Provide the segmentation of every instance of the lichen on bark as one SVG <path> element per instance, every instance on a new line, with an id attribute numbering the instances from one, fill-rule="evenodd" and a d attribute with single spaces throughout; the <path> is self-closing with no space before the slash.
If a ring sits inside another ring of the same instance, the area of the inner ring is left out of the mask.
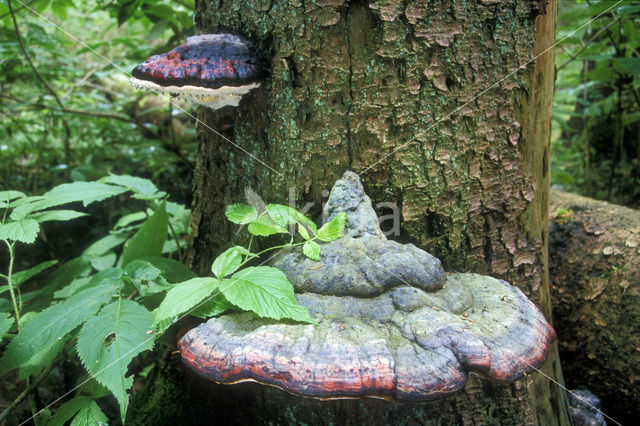
<path id="1" fill-rule="evenodd" d="M 201 33 L 233 28 L 253 39 L 270 58 L 271 75 L 261 88 L 246 96 L 237 110 L 201 111 L 199 118 L 213 128 L 231 116 L 236 124 L 230 136 L 242 151 L 200 125 L 193 217 L 192 266 L 205 273 L 212 258 L 237 237 L 223 215 L 225 204 L 241 201 L 244 188 L 249 185 L 268 201 L 286 203 L 293 197 L 298 208 L 312 202 L 319 214 L 324 192 L 347 168 L 360 173 L 366 190 L 374 202 L 396 202 L 402 215 L 402 237 L 441 258 L 446 269 L 491 274 L 515 284 L 535 301 L 550 320 L 546 249 L 550 103 L 553 90 L 553 51 L 544 51 L 554 43 L 556 3 L 542 1 L 468 0 L 413 1 L 403 0 L 358 1 L 328 0 L 198 1 L 196 23 Z M 476 418 L 489 411 L 522 423 L 567 424 L 566 401 L 559 386 L 537 373 L 527 378 L 524 385 L 500 385 L 493 398 L 470 385 L 452 404 L 463 420 Z M 555 350 L 542 371 L 557 382 L 562 380 Z"/>

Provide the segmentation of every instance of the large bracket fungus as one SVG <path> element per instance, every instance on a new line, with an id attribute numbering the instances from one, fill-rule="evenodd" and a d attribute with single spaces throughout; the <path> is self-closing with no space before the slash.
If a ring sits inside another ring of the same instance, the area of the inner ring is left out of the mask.
<path id="1" fill-rule="evenodd" d="M 227 106 L 237 106 L 243 95 L 260 86 L 266 72 L 264 61 L 260 54 L 250 41 L 241 36 L 225 33 L 219 33 L 188 37 L 185 43 L 165 54 L 152 56 L 132 70 L 130 82 L 134 88 L 170 94 L 206 106 L 215 110 Z"/>
<path id="2" fill-rule="evenodd" d="M 514 381 L 537 368 L 544 362 L 555 333 L 540 312 L 520 290 L 501 280 L 481 275 L 460 273 L 445 274 L 438 259 L 410 244 L 403 245 L 386 239 L 380 230 L 377 218 L 357 176 L 348 171 L 333 187 L 325 213 L 329 218 L 343 211 L 347 213 L 345 236 L 323 246 L 320 262 L 312 262 L 296 249 L 284 252 L 275 259 L 273 265 L 283 270 L 296 289 L 298 302 L 307 308 L 317 324 L 280 323 L 248 313 L 234 313 L 215 318 L 191 330 L 178 342 L 184 362 L 199 374 L 217 382 L 229 384 L 250 381 L 276 386 L 296 394 L 319 398 L 341 398 L 376 397 L 394 400 L 427 401 L 445 397 L 463 388 L 469 372 L 500 381 Z"/>

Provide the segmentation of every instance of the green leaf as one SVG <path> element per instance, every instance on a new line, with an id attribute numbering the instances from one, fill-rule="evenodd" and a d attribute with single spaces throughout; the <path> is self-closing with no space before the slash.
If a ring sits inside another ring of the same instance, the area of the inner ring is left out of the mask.
<path id="1" fill-rule="evenodd" d="M 66 221 L 87 215 L 88 214 L 72 210 L 50 210 L 31 214 L 29 218 L 35 219 L 39 223 L 50 221 Z"/>
<path id="2" fill-rule="evenodd" d="M 315 233 L 317 229 L 317 227 L 315 223 L 305 215 L 291 207 L 279 204 L 268 204 L 266 207 L 269 214 L 279 226 L 285 227 L 292 224 L 304 224 Z"/>
<path id="3" fill-rule="evenodd" d="M 88 258 L 101 256 L 123 243 L 127 238 L 129 234 L 127 233 L 117 232 L 119 233 L 112 233 L 100 239 L 89 246 L 83 253 L 83 255 L 89 257 Z"/>
<path id="4" fill-rule="evenodd" d="M 81 256 L 67 262 L 51 274 L 48 278 L 48 287 L 52 290 L 67 285 L 77 278 L 86 274 L 91 270 L 90 262 L 88 258 Z"/>
<path id="5" fill-rule="evenodd" d="M 256 219 L 256 220 L 248 225 L 248 231 L 252 234 L 258 236 L 267 236 L 279 233 L 288 233 L 287 229 L 275 223 L 271 217 L 267 214 L 265 214 Z"/>
<path id="6" fill-rule="evenodd" d="M 221 278 L 231 274 L 237 270 L 242 263 L 242 255 L 249 256 L 253 255 L 247 249 L 241 246 L 235 246 L 228 249 L 217 257 L 212 264 L 211 270 L 215 276 Z"/>
<path id="7" fill-rule="evenodd" d="M 84 394 L 97 399 L 105 396 L 110 395 L 110 391 L 105 387 L 90 376 L 90 375 L 86 374 L 78 379 L 76 383 L 76 389 L 78 394 Z"/>
<path id="8" fill-rule="evenodd" d="M 112 229 L 116 229 L 128 226 L 132 223 L 144 220 L 148 217 L 145 211 L 136 212 L 122 216 L 117 222 Z"/>
<path id="9" fill-rule="evenodd" d="M 36 210 L 41 210 L 46 208 L 69 203 L 82 201 L 85 207 L 94 202 L 100 201 L 126 192 L 127 188 L 96 182 L 76 182 L 59 185 L 55 187 L 43 195 L 44 199 L 39 202 Z"/>
<path id="10" fill-rule="evenodd" d="M 15 321 L 13 317 L 10 313 L 0 313 L 0 341 L 2 340 L 2 336 L 9 331 L 9 330 Z"/>
<path id="11" fill-rule="evenodd" d="M 25 218 L 15 222 L 11 222 L 0 225 L 0 240 L 18 241 L 30 244 L 34 242 L 37 236 L 40 226 L 36 220 L 29 218 Z"/>
<path id="12" fill-rule="evenodd" d="M 138 353 L 152 348 L 154 338 L 146 333 L 152 328 L 152 315 L 147 309 L 135 302 L 124 299 L 120 299 L 104 307 L 98 315 L 87 321 L 80 331 L 76 347 L 80 358 L 87 371 L 100 383 L 109 389 L 119 402 L 121 418 L 124 423 L 128 402 L 127 390 L 131 388 L 134 378 L 126 376 L 129 363 Z"/>
<path id="13" fill-rule="evenodd" d="M 160 305 L 154 312 L 154 324 L 158 324 L 163 321 L 167 320 L 171 320 L 196 306 L 210 296 L 213 291 L 217 288 L 218 280 L 211 278 L 202 278 L 198 277 L 175 285 L 172 289 L 168 291 L 166 296 Z"/>
<path id="14" fill-rule="evenodd" d="M 309 258 L 316 261 L 320 261 L 321 248 L 319 244 L 314 241 L 306 241 L 304 245 L 303 246 L 303 254 Z"/>
<path id="15" fill-rule="evenodd" d="M 22 363 L 19 368 L 19 374 L 18 376 L 21 381 L 32 375 L 38 375 L 42 370 L 44 368 L 52 363 L 55 358 L 62 350 L 67 339 L 67 335 L 54 342 L 50 346 L 43 349 L 25 362 Z"/>
<path id="16" fill-rule="evenodd" d="M 187 267 L 181 263 L 171 259 L 159 257 L 144 257 L 140 259 L 145 261 L 160 269 L 164 278 L 171 283 L 179 283 L 196 277 L 196 275 Z"/>
<path id="17" fill-rule="evenodd" d="M 86 396 L 79 395 L 66 402 L 56 409 L 54 416 L 51 419 L 47 426 L 62 426 L 68 422 L 71 418 L 75 416 L 71 424 L 73 426 L 96 426 L 109 424 L 107 418 L 93 399 Z"/>
<path id="18" fill-rule="evenodd" d="M 298 321 L 314 323 L 305 307 L 298 305 L 294 293 L 293 287 L 283 272 L 276 268 L 264 266 L 246 268 L 238 272 L 230 279 L 221 280 L 219 287 L 228 301 L 244 310 L 252 311 L 261 316 L 277 319 L 288 318 Z"/>
<path id="19" fill-rule="evenodd" d="M 258 216 L 255 208 L 247 204 L 232 204 L 226 206 L 225 213 L 227 219 L 233 223 L 238 224 L 247 224 L 252 222 L 256 220 Z"/>
<path id="20" fill-rule="evenodd" d="M 101 256 L 92 258 L 90 262 L 93 268 L 98 271 L 102 271 L 109 268 L 113 267 L 115 265 L 117 258 L 116 253 L 111 252 Z"/>
<path id="21" fill-rule="evenodd" d="M 219 293 L 218 294 L 206 302 L 200 305 L 196 308 L 190 311 L 189 314 L 203 319 L 206 319 L 217 316 L 229 310 L 238 309 L 226 299 L 223 294 Z"/>
<path id="22" fill-rule="evenodd" d="M 100 426 L 108 424 L 108 419 L 94 400 L 90 398 L 89 402 L 82 406 L 73 419 L 70 426 Z"/>
<path id="23" fill-rule="evenodd" d="M 27 196 L 23 192 L 12 190 L 6 190 L 4 191 L 0 191 L 0 201 L 4 201 L 7 202 L 13 200 L 17 198 L 23 198 Z"/>
<path id="24" fill-rule="evenodd" d="M 157 199 L 165 196 L 167 194 L 157 190 L 157 188 L 150 180 L 127 175 L 111 175 L 100 179 L 100 182 L 109 183 L 120 186 L 132 191 L 134 193 L 133 197 L 138 199 L 147 200 Z"/>
<path id="25" fill-rule="evenodd" d="M 125 275 L 132 280 L 133 284 L 138 292 L 142 297 L 152 294 L 162 292 L 172 287 L 164 278 L 160 276 L 162 271 L 148 262 L 138 259 L 129 263 L 125 268 Z"/>
<path id="26" fill-rule="evenodd" d="M 319 240 L 325 242 L 332 241 L 341 237 L 345 227 L 346 219 L 346 214 L 343 212 L 337 215 L 330 221 L 325 224 L 320 228 L 316 234 Z"/>
<path id="27" fill-rule="evenodd" d="M 38 274 L 44 270 L 58 263 L 57 260 L 43 262 L 33 267 L 23 271 L 17 272 L 13 274 L 13 284 L 18 286 L 29 279 Z"/>
<path id="28" fill-rule="evenodd" d="M 0 360 L 0 376 L 23 363 L 46 347 L 61 339 L 97 312 L 99 308 L 115 294 L 119 288 L 119 283 L 115 285 L 106 285 L 90 288 L 79 293 L 62 302 L 49 307 L 43 311 L 34 319 L 28 322 L 12 340 Z"/>
<path id="29" fill-rule="evenodd" d="M 94 276 L 87 277 L 81 277 L 74 279 L 71 283 L 53 294 L 55 298 L 67 298 L 80 291 L 85 289 L 103 285 L 104 284 L 109 285 L 122 283 L 123 270 L 119 268 L 109 268 L 98 272 Z"/>
<path id="30" fill-rule="evenodd" d="M 632 57 L 628 58 L 615 58 L 618 65 L 619 63 L 619 68 L 628 74 L 636 76 L 640 76 L 640 58 L 636 57 Z"/>
<path id="31" fill-rule="evenodd" d="M 17 198 L 23 198 L 27 196 L 23 193 L 19 191 L 7 190 L 9 191 L 0 191 L 0 208 L 5 208 L 9 206 L 9 202 Z"/>
<path id="32" fill-rule="evenodd" d="M 148 218 L 132 238 L 125 244 L 120 262 L 124 266 L 132 260 L 143 257 L 158 256 L 162 253 L 162 248 L 167 236 L 168 222 L 168 218 L 165 207 L 165 202 L 162 202 L 152 216 Z"/>

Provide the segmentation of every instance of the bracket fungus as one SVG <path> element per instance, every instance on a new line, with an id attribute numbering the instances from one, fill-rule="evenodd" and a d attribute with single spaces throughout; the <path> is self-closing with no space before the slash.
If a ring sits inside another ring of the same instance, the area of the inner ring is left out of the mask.
<path id="1" fill-rule="evenodd" d="M 281 253 L 272 264 L 283 270 L 294 286 L 298 302 L 307 308 L 317 324 L 280 323 L 248 313 L 234 313 L 211 319 L 186 333 L 178 342 L 183 361 L 200 375 L 217 382 L 227 384 L 250 381 L 276 386 L 295 394 L 323 399 L 373 397 L 403 401 L 428 401 L 442 398 L 462 389 L 470 372 L 498 381 L 514 381 L 537 368 L 544 362 L 555 334 L 540 312 L 519 289 L 499 279 L 468 273 L 445 274 L 438 259 L 410 244 L 403 245 L 386 239 L 380 230 L 376 216 L 356 174 L 347 171 L 333 188 L 325 212 L 329 218 L 343 211 L 347 213 L 345 236 L 324 246 L 319 263 L 306 259 L 297 247 Z"/>
<path id="2" fill-rule="evenodd" d="M 227 106 L 238 106 L 241 97 L 253 89 L 259 87 L 266 73 L 265 63 L 259 52 L 250 41 L 241 36 L 227 33 L 217 33 L 188 37 L 186 42 L 165 54 L 152 56 L 132 70 L 130 84 L 135 88 L 170 94 L 206 106 L 215 110 Z"/>

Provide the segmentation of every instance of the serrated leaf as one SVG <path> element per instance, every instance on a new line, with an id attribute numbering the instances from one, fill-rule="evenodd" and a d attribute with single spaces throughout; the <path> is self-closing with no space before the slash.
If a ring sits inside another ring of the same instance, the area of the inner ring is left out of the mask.
<path id="1" fill-rule="evenodd" d="M 29 244 L 34 242 L 37 236 L 40 226 L 36 220 L 29 218 L 24 218 L 15 222 L 11 222 L 0 225 L 0 240 L 19 241 Z"/>
<path id="2" fill-rule="evenodd" d="M 309 258 L 316 261 L 320 261 L 321 248 L 319 244 L 314 241 L 306 241 L 304 245 L 303 246 L 303 254 Z"/>
<path id="3" fill-rule="evenodd" d="M 58 260 L 50 261 L 43 262 L 33 267 L 23 271 L 17 272 L 13 274 L 13 284 L 18 286 L 29 279 L 38 274 L 44 270 L 58 263 Z"/>
<path id="4" fill-rule="evenodd" d="M 9 330 L 15 321 L 13 317 L 10 313 L 0 313 L 0 341 L 2 340 L 2 336 L 9 331 Z"/>
<path id="5" fill-rule="evenodd" d="M 251 255 L 251 253 L 245 248 L 241 246 L 235 246 L 226 250 L 215 259 L 212 265 L 211 270 L 215 276 L 221 278 L 231 274 L 237 270 L 242 263 L 242 259 L 243 255 Z"/>
<path id="6" fill-rule="evenodd" d="M 90 399 L 88 403 L 81 407 L 74 417 L 72 422 L 71 422 L 70 426 L 100 426 L 108 424 L 108 419 L 94 400 Z"/>
<path id="7" fill-rule="evenodd" d="M 123 271 L 119 268 L 108 268 L 97 273 L 89 277 L 80 277 L 75 279 L 71 283 L 53 294 L 55 298 L 67 298 L 80 291 L 85 289 L 103 285 L 103 284 L 110 285 L 119 285 L 122 281 Z"/>
<path id="8" fill-rule="evenodd" d="M 124 423 L 128 402 L 128 392 L 133 382 L 133 377 L 126 377 L 127 369 L 130 362 L 136 355 L 145 350 L 151 349 L 153 345 L 153 338 L 146 333 L 152 328 L 152 315 L 148 310 L 134 301 L 120 299 L 104 307 L 99 314 L 86 322 L 79 333 L 76 348 L 83 365 L 92 376 L 111 391 L 119 402 L 121 418 Z"/>
<path id="9" fill-rule="evenodd" d="M 217 288 L 218 280 L 211 278 L 203 278 L 197 277 L 181 283 L 177 284 L 169 291 L 160 305 L 154 312 L 154 324 L 158 324 L 163 321 L 172 320 L 176 317 L 186 312 L 197 305 L 211 295 L 212 292 Z"/>
<path id="10" fill-rule="evenodd" d="M 314 323 L 305 307 L 298 305 L 294 293 L 293 287 L 283 272 L 276 268 L 264 266 L 246 268 L 236 273 L 229 279 L 221 280 L 219 287 L 229 302 L 244 310 L 252 311 L 261 316 L 276 319 L 290 318 L 297 321 Z"/>
<path id="11" fill-rule="evenodd" d="M 119 290 L 119 285 L 106 285 L 87 289 L 62 302 L 49 307 L 43 311 L 35 318 L 27 323 L 24 327 L 12 340 L 0 360 L 0 376 L 13 369 L 39 352 L 44 347 L 48 347 L 94 315 L 103 304 L 107 302 Z"/>
<path id="12" fill-rule="evenodd" d="M 73 417 L 72 426 L 96 426 L 109 424 L 107 418 L 93 399 L 86 396 L 79 395 L 66 402 L 56 409 L 55 414 L 46 426 L 62 426 L 68 422 Z"/>
<path id="13" fill-rule="evenodd" d="M 159 191 L 153 182 L 147 179 L 126 175 L 110 175 L 99 180 L 101 182 L 109 183 L 123 187 L 134 192 L 134 198 L 145 200 L 157 199 L 163 197 L 166 193 Z"/>
<path id="14" fill-rule="evenodd" d="M 48 210 L 50 211 L 39 212 L 31 214 L 29 218 L 35 219 L 39 223 L 50 221 L 66 221 L 74 219 L 80 217 L 86 216 L 88 214 L 72 210 Z"/>
<path id="15" fill-rule="evenodd" d="M 79 378 L 76 382 L 76 390 L 78 394 L 84 394 L 97 399 L 111 394 L 111 392 L 105 387 L 90 376 L 91 375 L 86 374 Z"/>
<path id="16" fill-rule="evenodd" d="M 132 238 L 125 244 L 121 260 L 121 265 L 125 266 L 131 261 L 138 258 L 154 256 L 158 256 L 162 253 L 162 249 L 167 236 L 168 222 L 168 218 L 164 202 L 162 202 L 152 216 L 148 218 Z"/>
<path id="17" fill-rule="evenodd" d="M 346 219 L 346 214 L 343 212 L 337 215 L 330 221 L 325 224 L 320 228 L 316 234 L 319 240 L 325 242 L 332 241 L 341 237 L 345 227 Z"/>
<path id="18" fill-rule="evenodd" d="M 196 275 L 185 265 L 172 259 L 160 257 L 144 257 L 139 259 L 150 263 L 154 266 L 160 269 L 163 277 L 168 281 L 172 283 L 179 283 L 196 277 Z"/>
<path id="19" fill-rule="evenodd" d="M 288 233 L 287 229 L 275 223 L 269 215 L 266 214 L 261 216 L 254 221 L 248 224 L 248 230 L 252 235 L 261 236 L 267 236 L 279 233 Z"/>
<path id="20" fill-rule="evenodd" d="M 45 348 L 20 365 L 18 377 L 21 381 L 32 375 L 36 375 L 40 373 L 42 369 L 51 364 L 56 356 L 60 353 L 68 337 L 64 335 L 61 339 L 56 341 L 48 347 Z"/>
<path id="21" fill-rule="evenodd" d="M 256 209 L 250 205 L 246 204 L 231 204 L 226 206 L 225 215 L 230 222 L 237 224 L 247 224 L 252 222 L 257 219 L 258 215 Z"/>

